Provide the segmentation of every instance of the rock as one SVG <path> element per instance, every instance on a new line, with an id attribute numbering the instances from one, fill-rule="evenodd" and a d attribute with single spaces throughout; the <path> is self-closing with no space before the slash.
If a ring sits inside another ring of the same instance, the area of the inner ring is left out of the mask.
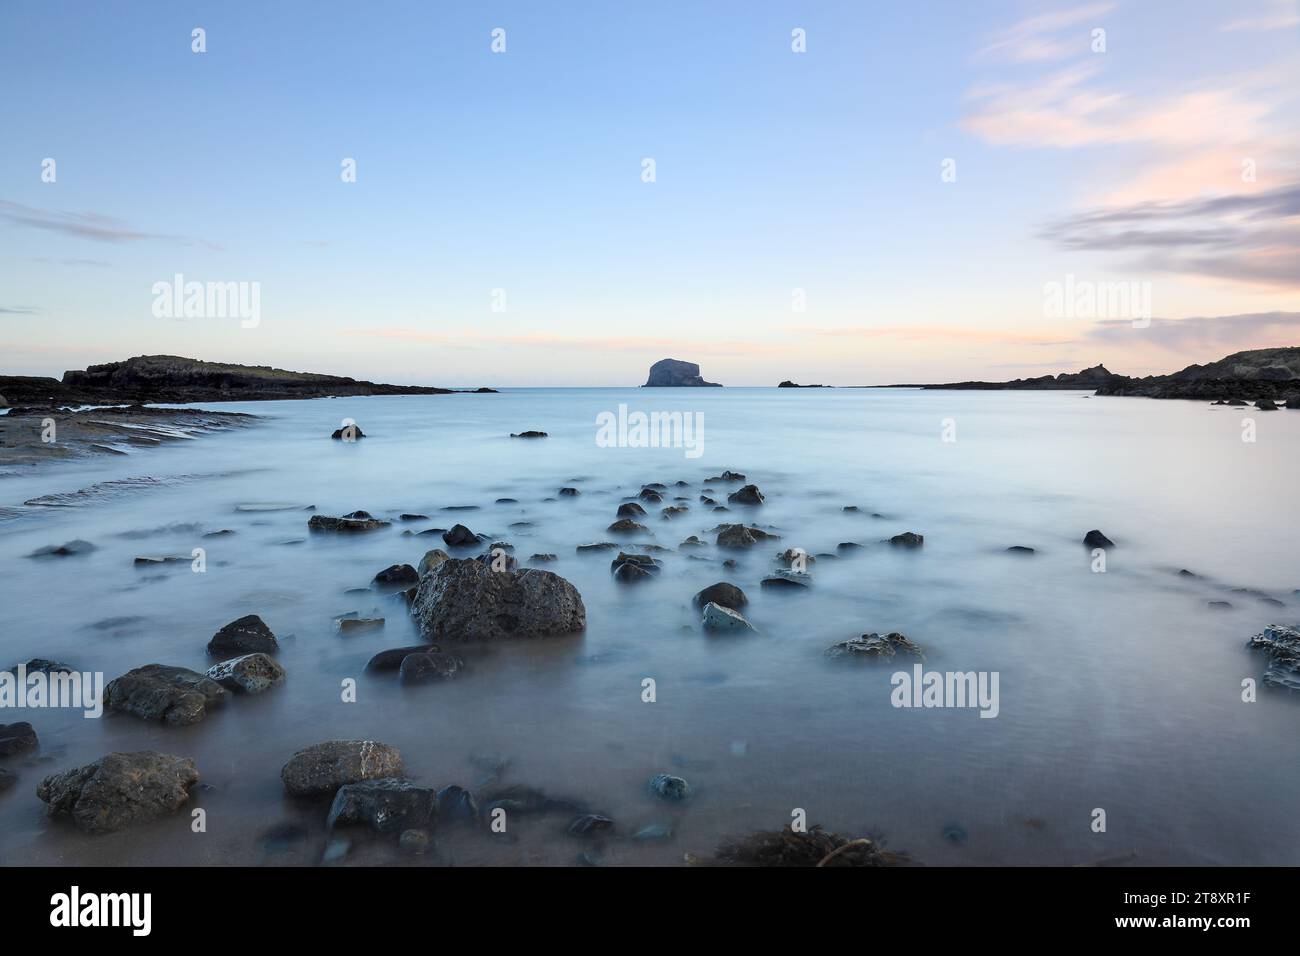
<path id="1" fill-rule="evenodd" d="M 759 505 L 763 503 L 764 497 L 758 488 L 752 484 L 747 484 L 737 491 L 729 494 L 727 498 L 729 503 L 751 505 Z"/>
<path id="2" fill-rule="evenodd" d="M 809 573 L 792 569 L 780 568 L 773 572 L 773 577 L 764 580 L 764 586 L 768 586 L 769 582 L 784 582 L 805 588 L 812 586 L 813 578 Z M 782 586 L 777 583 L 777 587 Z"/>
<path id="3" fill-rule="evenodd" d="M 227 656 L 254 653 L 276 653 L 279 648 L 276 637 L 258 615 L 250 614 L 228 624 L 223 627 L 216 633 L 207 646 L 208 654 L 216 656 Z"/>
<path id="4" fill-rule="evenodd" d="M 748 603 L 746 595 L 738 586 L 725 582 L 718 582 L 698 592 L 693 599 L 694 606 L 702 608 L 709 603 L 714 603 L 737 612 Z"/>
<path id="5" fill-rule="evenodd" d="M 8 669 L 12 673 L 17 674 L 20 667 L 28 674 L 36 673 L 55 674 L 63 673 L 67 674 L 74 673 L 74 668 L 61 662 L 46 659 L 34 658 Z"/>
<path id="6" fill-rule="evenodd" d="M 426 829 L 409 829 L 401 832 L 398 843 L 400 849 L 406 852 L 418 855 L 426 853 L 430 845 L 430 835 Z"/>
<path id="7" fill-rule="evenodd" d="M 404 588 L 418 583 L 420 574 L 415 568 L 408 564 L 395 564 L 381 571 L 375 575 L 372 583 L 380 586 Z"/>
<path id="8" fill-rule="evenodd" d="M 1260 633 L 1251 637 L 1247 643 L 1248 648 L 1263 650 L 1269 659 L 1263 678 L 1264 686 L 1300 692 L 1300 628 L 1273 624 L 1267 627 Z"/>
<path id="9" fill-rule="evenodd" d="M 1273 400 L 1265 398 L 1256 399 L 1255 405 L 1256 409 L 1261 411 L 1272 410 L 1278 410 L 1278 406 Z"/>
<path id="10" fill-rule="evenodd" d="M 1216 610 L 1223 610 L 1232 609 L 1233 606 L 1230 602 L 1221 600 L 1212 600 L 1207 603 L 1208 608 Z"/>
<path id="11" fill-rule="evenodd" d="M 716 383 L 707 382 L 701 376 L 698 364 L 669 358 L 665 358 L 656 362 L 651 366 L 647 381 L 643 387 L 721 387 Z"/>
<path id="12" fill-rule="evenodd" d="M 924 539 L 922 535 L 912 532 L 906 532 L 889 538 L 889 544 L 895 547 L 916 548 L 923 546 Z"/>
<path id="13" fill-rule="evenodd" d="M 511 438 L 545 438 L 549 436 L 545 431 L 530 430 L 517 433 L 511 433 Z"/>
<path id="14" fill-rule="evenodd" d="M 374 518 L 364 511 L 358 511 L 342 517 L 329 517 L 321 515 L 311 515 L 308 524 L 309 530 L 317 532 L 357 532 L 370 531 L 390 526 L 390 522 Z"/>
<path id="15" fill-rule="evenodd" d="M 640 499 L 649 503 L 658 503 L 662 502 L 663 498 L 662 494 L 658 491 L 652 488 L 647 487 L 642 489 L 638 496 Z"/>
<path id="16" fill-rule="evenodd" d="M 648 555 L 620 553 L 611 563 L 611 573 L 618 581 L 631 582 L 647 580 L 660 573 L 662 563 Z"/>
<path id="17" fill-rule="evenodd" d="M 690 535 L 679 544 L 678 548 L 691 548 L 706 547 L 707 543 L 695 535 Z"/>
<path id="18" fill-rule="evenodd" d="M 145 720 L 161 720 L 168 724 L 185 725 L 196 723 L 204 718 L 207 708 L 224 702 L 229 695 L 225 688 L 205 675 L 181 667 L 151 664 L 132 670 L 108 683 L 104 693 L 105 703 L 110 710 L 131 714 Z"/>
<path id="19" fill-rule="evenodd" d="M 366 825 L 381 833 L 427 828 L 437 819 L 436 791 L 399 778 L 378 778 L 343 785 L 338 789 L 325 824 L 330 828 L 347 825 Z"/>
<path id="20" fill-rule="evenodd" d="M 673 831 L 670 826 L 659 824 L 650 824 L 634 833 L 632 839 L 639 842 L 658 842 L 670 839 L 673 835 Z"/>
<path id="21" fill-rule="evenodd" d="M 702 623 L 705 629 L 712 631 L 754 631 L 752 625 L 738 612 L 732 609 L 712 602 L 704 604 Z"/>
<path id="22" fill-rule="evenodd" d="M 464 670 L 465 664 L 462 658 L 447 653 L 424 651 L 410 653 L 404 657 L 400 665 L 400 677 L 404 682 L 417 683 L 453 678 Z"/>
<path id="23" fill-rule="evenodd" d="M 816 558 L 800 548 L 789 548 L 777 554 L 776 558 L 779 563 L 786 567 L 792 567 L 799 563 L 806 565 L 816 563 Z"/>
<path id="24" fill-rule="evenodd" d="M 366 670 L 381 671 L 399 670 L 406 657 L 412 654 L 421 653 L 435 653 L 439 650 L 437 646 L 432 644 L 418 645 L 389 649 L 374 655 L 367 663 Z"/>
<path id="25" fill-rule="evenodd" d="M 252 653 L 221 662 L 209 668 L 206 676 L 228 690 L 250 694 L 260 693 L 283 682 L 286 675 L 285 669 L 265 653 Z"/>
<path id="26" fill-rule="evenodd" d="M 706 479 L 706 482 L 742 482 L 746 481 L 746 475 L 728 470 L 719 475 Z"/>
<path id="27" fill-rule="evenodd" d="M 552 553 L 535 553 L 528 559 L 530 563 L 538 564 L 543 563 L 552 563 L 557 561 L 558 557 Z"/>
<path id="28" fill-rule="evenodd" d="M 832 645 L 825 653 L 828 658 L 838 659 L 892 660 L 897 655 L 908 656 L 923 662 L 926 658 L 920 647 L 901 634 L 894 632 L 883 637 L 875 633 L 868 633 L 855 638 Z"/>
<path id="29" fill-rule="evenodd" d="M 90 764 L 46 777 L 38 787 L 37 796 L 47 804 L 51 814 L 68 814 L 78 828 L 88 833 L 105 833 L 153 820 L 176 810 L 190 798 L 190 788 L 200 779 L 193 760 L 151 751 L 111 753 Z"/>
<path id="30" fill-rule="evenodd" d="M 365 781 L 401 776 L 404 771 L 401 755 L 394 747 L 374 741 L 338 740 L 313 745 L 296 752 L 283 768 L 281 774 L 286 791 L 293 796 L 316 796 L 335 793 L 342 786 Z"/>
<path id="31" fill-rule="evenodd" d="M 354 424 L 350 425 L 346 425 L 332 432 L 331 438 L 335 440 L 352 441 L 366 437 L 359 426 Z"/>
<path id="32" fill-rule="evenodd" d="M 384 618 L 345 618 L 339 620 L 338 625 L 339 633 L 343 636 L 384 629 L 386 622 Z"/>
<path id="33" fill-rule="evenodd" d="M 661 519 L 669 520 L 689 512 L 688 506 L 671 506 L 663 508 L 660 512 Z"/>
<path id="34" fill-rule="evenodd" d="M 645 509 L 639 504 L 635 502 L 623 502 L 618 508 L 616 517 L 624 517 L 633 518 L 646 515 Z"/>
<path id="35" fill-rule="evenodd" d="M 683 778 L 664 773 L 660 773 L 651 777 L 648 783 L 648 788 L 651 794 L 662 799 L 673 801 L 683 801 L 691 795 L 691 789 L 688 783 Z"/>
<path id="36" fill-rule="evenodd" d="M 598 542 L 586 544 L 576 546 L 577 553 L 593 553 L 602 551 L 619 549 L 619 544 L 612 542 Z"/>
<path id="37" fill-rule="evenodd" d="M 1285 408 L 1290 409 L 1300 409 L 1300 396 L 1294 396 L 1287 399 L 1285 403 Z"/>
<path id="38" fill-rule="evenodd" d="M 564 487 L 559 489 L 558 494 L 562 497 L 576 497 L 580 495 L 579 489 L 572 487 Z"/>
<path id="39" fill-rule="evenodd" d="M 718 863 L 735 866 L 782 867 L 875 867 L 892 865 L 899 861 L 899 856 L 884 852 L 871 840 L 853 840 L 825 831 L 818 823 L 799 833 L 788 826 L 784 830 L 755 833 L 740 842 L 720 844 L 716 857 Z"/>
<path id="40" fill-rule="evenodd" d="M 403 513 L 399 515 L 399 520 L 405 522 L 411 522 L 416 521 L 429 520 L 429 516 L 421 513 Z"/>
<path id="41" fill-rule="evenodd" d="M 1113 547 L 1114 543 L 1100 531 L 1095 529 L 1088 532 L 1082 542 L 1090 548 L 1104 548 Z"/>
<path id="42" fill-rule="evenodd" d="M 83 555 L 95 551 L 96 547 L 90 542 L 80 539 L 75 539 L 56 546 L 52 545 L 41 547 L 27 556 L 34 558 L 71 556 Z"/>
<path id="43" fill-rule="evenodd" d="M 441 549 L 435 549 L 427 551 L 420 561 L 417 570 L 417 579 L 428 573 L 437 567 L 444 561 L 449 560 L 449 555 Z"/>
<path id="44" fill-rule="evenodd" d="M 0 724 L 0 758 L 13 756 L 18 754 L 36 749 L 38 745 L 38 738 L 31 724 L 26 722 L 18 722 L 11 724 Z"/>
<path id="45" fill-rule="evenodd" d="M 475 823 L 479 818 L 479 808 L 474 796 L 471 792 L 455 785 L 450 785 L 438 791 L 436 801 L 439 820 L 445 822 L 452 822 L 458 820 Z"/>
<path id="46" fill-rule="evenodd" d="M 442 535 L 444 542 L 451 547 L 465 547 L 477 545 L 481 540 L 479 536 L 462 524 L 457 524 Z"/>
<path id="47" fill-rule="evenodd" d="M 837 545 L 836 551 L 840 553 L 848 553 L 860 550 L 864 547 L 860 543 L 852 542 L 842 542 Z"/>
<path id="48" fill-rule="evenodd" d="M 1035 548 L 1024 546 L 1010 546 L 1005 549 L 1006 553 L 1025 556 L 1031 555 L 1035 554 Z"/>
<path id="49" fill-rule="evenodd" d="M 601 814 L 589 813 L 575 818 L 568 827 L 568 832 L 573 835 L 580 836 L 589 836 L 610 831 L 614 826 L 614 821 L 610 818 Z"/>
<path id="50" fill-rule="evenodd" d="M 606 530 L 612 533 L 630 533 L 645 532 L 649 530 L 643 525 L 629 518 L 622 518 L 609 525 Z"/>
<path id="51" fill-rule="evenodd" d="M 739 549 L 752 547 L 757 541 L 754 535 L 744 525 L 734 524 L 723 526 L 716 539 L 716 545 L 720 547 Z"/>
<path id="52" fill-rule="evenodd" d="M 430 640 L 479 640 L 508 637 L 544 637 L 574 633 L 585 629 L 586 613 L 581 596 L 572 584 L 558 575 L 544 570 L 493 571 L 477 561 L 449 559 L 421 580 L 412 611 L 423 636 Z"/>

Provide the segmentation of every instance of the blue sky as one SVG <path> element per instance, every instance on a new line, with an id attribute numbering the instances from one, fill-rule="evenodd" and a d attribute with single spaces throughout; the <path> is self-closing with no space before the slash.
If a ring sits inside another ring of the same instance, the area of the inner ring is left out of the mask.
<path id="1" fill-rule="evenodd" d="M 457 385 L 639 384 L 650 362 L 669 355 L 699 362 L 711 381 L 770 385 L 783 378 L 844 384 L 1012 377 L 1104 363 L 1138 375 L 1211 359 L 1240 348 L 1295 344 L 1300 300 L 1300 22 L 1294 1 L 1073 4 L 981 3 L 168 3 L 0 4 L 0 57 L 8 90 L 0 111 L 0 373 L 46 374 L 143 353 L 166 353 L 408 382 Z M 259 282 L 261 320 L 156 317 L 151 287 L 180 273 L 188 280 Z M 1044 286 L 1071 276 L 1084 283 L 1146 282 L 1155 318 L 1144 325 L 1111 315 L 1062 319 L 1044 313 Z M 356 158 L 357 182 L 340 181 L 343 158 Z M 191 52 L 192 28 L 206 30 L 207 52 Z M 792 29 L 806 30 L 807 53 L 791 51 Z M 506 30 L 506 52 L 491 52 L 491 30 Z M 43 159 L 57 161 L 57 181 L 41 181 Z M 940 179 L 944 159 L 956 160 L 956 182 Z M 656 161 L 656 182 L 641 181 L 645 157 Z M 492 290 L 505 290 L 506 311 L 492 311 Z M 792 310 L 792 290 L 805 290 L 806 310 Z M 1092 50 L 1095 28 L 1105 29 L 1105 52 Z"/>

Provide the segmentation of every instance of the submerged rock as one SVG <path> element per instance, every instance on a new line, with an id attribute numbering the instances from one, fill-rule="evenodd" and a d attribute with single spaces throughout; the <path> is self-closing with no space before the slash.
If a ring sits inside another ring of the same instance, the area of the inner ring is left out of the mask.
<path id="1" fill-rule="evenodd" d="M 252 653 L 221 662 L 209 668 L 207 672 L 207 677 L 229 690 L 249 694 L 260 693 L 283 682 L 286 675 L 285 669 L 265 653 Z"/>
<path id="2" fill-rule="evenodd" d="M 712 477 L 706 479 L 706 483 L 711 482 L 744 482 L 747 477 L 743 474 L 727 470 L 720 475 Z"/>
<path id="3" fill-rule="evenodd" d="M 718 582 L 698 592 L 693 599 L 694 606 L 701 607 L 709 603 L 714 603 L 726 608 L 738 611 L 748 603 L 746 595 L 740 588 L 727 582 Z"/>
<path id="4" fill-rule="evenodd" d="M 371 531 L 390 526 L 390 522 L 374 518 L 366 511 L 357 511 L 342 517 L 332 517 L 320 515 L 310 516 L 308 524 L 309 530 L 317 532 L 356 532 Z"/>
<path id="5" fill-rule="evenodd" d="M 737 491 L 729 494 L 727 499 L 729 503 L 752 505 L 761 505 L 765 499 L 763 495 L 756 485 L 751 484 L 747 484 Z"/>
<path id="6" fill-rule="evenodd" d="M 1250 638 L 1247 644 L 1249 648 L 1263 650 L 1269 658 L 1263 678 L 1264 686 L 1300 692 L 1300 629 L 1276 624 L 1267 627 L 1260 633 Z"/>
<path id="7" fill-rule="evenodd" d="M 338 789 L 326 822 L 327 827 L 362 824 L 382 833 L 425 828 L 435 823 L 437 812 L 436 794 L 433 789 L 419 786 L 408 780 L 397 778 L 381 778 L 343 785 Z"/>
<path id="8" fill-rule="evenodd" d="M 646 515 L 646 510 L 640 505 L 635 502 L 623 502 L 617 509 L 616 517 L 625 517 L 634 518 Z"/>
<path id="9" fill-rule="evenodd" d="M 923 546 L 924 540 L 924 536 L 913 532 L 906 532 L 889 538 L 889 544 L 895 547 L 914 548 L 918 548 Z"/>
<path id="10" fill-rule="evenodd" d="M 111 832 L 158 818 L 176 810 L 190 798 L 190 788 L 200 779 L 193 760 L 151 751 L 111 753 L 90 764 L 46 777 L 38 787 L 37 796 L 48 805 L 50 814 L 68 814 L 79 829 L 91 833 Z"/>
<path id="11" fill-rule="evenodd" d="M 481 540 L 480 536 L 476 534 L 462 524 L 456 524 L 442 535 L 444 542 L 451 547 L 467 547 L 477 545 Z"/>
<path id="12" fill-rule="evenodd" d="M 226 689 L 207 676 L 185 668 L 158 664 L 151 664 L 132 670 L 108 683 L 104 693 L 105 705 L 112 710 L 129 714 L 145 720 L 161 720 L 172 725 L 190 725 L 203 719 L 208 707 L 224 702 L 229 695 Z"/>
<path id="13" fill-rule="evenodd" d="M 865 839 L 851 840 L 825 831 L 821 825 L 813 825 L 805 832 L 797 832 L 788 826 L 783 831 L 759 832 L 739 841 L 719 845 L 714 862 L 724 865 L 770 867 L 873 867 L 894 865 L 902 860 L 900 856 L 882 851 L 873 841 Z"/>
<path id="14" fill-rule="evenodd" d="M 36 749 L 39 744 L 37 735 L 31 724 L 27 722 L 17 722 L 12 724 L 0 724 L 0 757 L 8 757 Z"/>
<path id="15" fill-rule="evenodd" d="M 1035 548 L 1024 546 L 1010 546 L 1005 549 L 1006 553 L 1023 556 L 1027 556 L 1035 554 Z"/>
<path id="16" fill-rule="evenodd" d="M 754 631 L 753 627 L 739 612 L 715 603 L 711 602 L 704 605 L 702 623 L 706 630 L 724 632 L 744 631 Z"/>
<path id="17" fill-rule="evenodd" d="M 544 637 L 575 633 L 586 628 L 586 612 L 580 594 L 571 583 L 554 573 L 538 569 L 495 571 L 475 560 L 449 559 L 421 580 L 411 611 L 423 636 L 430 640 L 477 640 L 512 637 Z"/>
<path id="18" fill-rule="evenodd" d="M 1083 539 L 1083 543 L 1090 548 L 1104 548 L 1113 547 L 1114 543 L 1105 535 L 1100 531 L 1095 529 L 1089 531 Z"/>
<path id="19" fill-rule="evenodd" d="M 835 659 L 891 660 L 898 655 L 914 658 L 919 661 L 925 661 L 925 655 L 920 647 L 900 633 L 893 632 L 883 637 L 876 633 L 867 633 L 855 638 L 832 645 L 825 653 L 827 657 Z"/>
<path id="20" fill-rule="evenodd" d="M 651 777 L 647 785 L 651 794 L 662 799 L 673 801 L 681 801 L 687 799 L 691 794 L 691 789 L 686 780 L 680 777 L 664 773 L 660 773 Z"/>
<path id="21" fill-rule="evenodd" d="M 576 836 L 589 836 L 610 831 L 614 828 L 614 821 L 609 817 L 595 813 L 582 814 L 573 820 L 567 829 L 569 833 Z"/>
<path id="22" fill-rule="evenodd" d="M 313 796 L 335 793 L 339 787 L 368 780 L 402 776 L 404 769 L 401 755 L 396 748 L 374 741 L 348 740 L 335 740 L 314 745 L 296 752 L 282 769 L 281 775 L 286 791 L 292 796 Z"/>
<path id="23" fill-rule="evenodd" d="M 435 653 L 439 650 L 436 644 L 424 644 L 411 646 L 388 649 L 375 654 L 367 663 L 366 670 L 381 671 L 399 670 L 406 657 L 412 654 L 423 653 Z"/>
<path id="24" fill-rule="evenodd" d="M 549 436 L 547 432 L 535 430 L 530 430 L 517 433 L 511 433 L 510 437 L 515 438 L 545 438 Z"/>
<path id="25" fill-rule="evenodd" d="M 760 582 L 760 586 L 766 589 L 804 589 L 812 586 L 812 576 L 807 573 L 785 568 L 779 568 L 774 571 L 772 577 L 765 578 Z"/>
<path id="26" fill-rule="evenodd" d="M 400 666 L 400 677 L 404 682 L 415 683 L 454 678 L 464 670 L 465 664 L 462 658 L 450 654 L 430 651 L 420 651 L 406 655 L 402 660 Z"/>
<path id="27" fill-rule="evenodd" d="M 384 618 L 343 618 L 338 621 L 339 634 L 346 635 L 384 629 L 386 622 Z"/>
<path id="28" fill-rule="evenodd" d="M 97 549 L 91 542 L 80 539 L 76 539 L 60 545 L 53 545 L 41 547 L 27 556 L 34 558 L 73 556 L 87 554 Z"/>
<path id="29" fill-rule="evenodd" d="M 725 525 L 718 534 L 716 540 L 716 546 L 735 549 L 747 549 L 757 543 L 757 539 L 747 527 L 735 523 L 734 525 Z"/>
<path id="30" fill-rule="evenodd" d="M 662 567 L 661 562 L 647 554 L 630 554 L 622 552 L 611 562 L 611 573 L 617 580 L 628 583 L 647 580 L 660 573 Z"/>
<path id="31" fill-rule="evenodd" d="M 630 533 L 647 532 L 648 528 L 630 518 L 622 518 L 610 524 L 606 530 L 612 533 Z"/>
<path id="32" fill-rule="evenodd" d="M 450 785 L 439 790 L 436 796 L 438 815 L 441 821 L 448 822 L 459 820 L 474 822 L 479 819 L 479 808 L 473 793 L 456 785 Z"/>
<path id="33" fill-rule="evenodd" d="M 207 646 L 208 653 L 215 656 L 223 656 L 253 653 L 275 653 L 280 649 L 274 634 L 258 615 L 250 614 L 228 624 L 223 627 L 216 633 Z"/>
<path id="34" fill-rule="evenodd" d="M 395 564 L 377 573 L 371 583 L 385 587 L 408 587 L 419 582 L 419 573 L 415 568 L 408 564 Z"/>
<path id="35" fill-rule="evenodd" d="M 346 425 L 332 432 L 331 438 L 335 440 L 352 441 L 367 437 L 359 426 L 353 424 L 351 425 Z"/>

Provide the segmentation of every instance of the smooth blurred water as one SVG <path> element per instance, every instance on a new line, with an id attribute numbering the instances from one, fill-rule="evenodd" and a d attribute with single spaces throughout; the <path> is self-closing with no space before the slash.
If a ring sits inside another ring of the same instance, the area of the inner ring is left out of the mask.
<path id="1" fill-rule="evenodd" d="M 650 822 L 672 824 L 677 836 L 662 845 L 612 839 L 601 849 L 605 863 L 680 864 L 685 853 L 708 855 L 722 837 L 785 826 L 795 808 L 842 835 L 883 834 L 888 846 L 930 865 L 1082 863 L 1131 854 L 1136 864 L 1300 864 L 1300 699 L 1261 690 L 1258 703 L 1241 702 L 1241 680 L 1261 677 L 1264 661 L 1243 644 L 1267 623 L 1300 621 L 1294 466 L 1300 459 L 1300 414 L 1065 393 L 737 389 L 519 389 L 493 394 L 204 405 L 266 416 L 260 426 L 120 457 L 62 463 L 0 481 L 0 507 L 125 477 L 186 478 L 65 508 L 36 508 L 0 526 L 0 666 L 39 655 L 112 676 L 151 662 L 206 668 L 205 644 L 222 624 L 258 612 L 281 638 L 287 683 L 259 697 L 239 698 L 191 728 L 170 728 L 118 714 L 91 721 L 63 711 L 0 712 L 0 722 L 30 719 L 43 741 L 38 757 L 5 761 L 22 779 L 0 798 L 0 862 L 14 864 L 315 862 L 325 841 L 323 808 L 285 799 L 278 771 L 296 748 L 331 738 L 376 738 L 400 747 L 412 777 L 433 786 L 476 784 L 485 753 L 510 760 L 504 779 L 583 799 L 631 833 Z M 549 551 L 585 599 L 589 626 L 582 637 L 464 648 L 472 670 L 458 681 L 413 687 L 361 669 L 372 653 L 416 640 L 398 598 L 347 593 L 393 562 L 415 562 L 442 539 L 401 533 L 460 521 L 529 555 Z M 189 814 L 94 840 L 46 816 L 34 789 L 43 775 L 119 750 L 151 749 L 195 757 L 204 782 L 193 803 L 208 811 L 208 833 L 191 833 Z M 647 518 L 656 543 L 670 547 L 725 520 L 754 520 L 784 536 L 738 556 L 710 547 L 664 554 L 660 578 L 630 587 L 610 578 L 610 554 L 576 555 L 575 545 L 605 539 L 618 503 L 647 483 L 681 481 L 692 511 L 674 520 Z M 981 720 L 975 711 L 891 707 L 890 666 L 840 666 L 822 657 L 827 645 L 870 631 L 897 631 L 923 645 L 932 669 L 1000 672 L 1000 716 Z M 446 829 L 426 863 L 570 863 L 589 845 L 566 835 L 564 815 L 512 820 L 508 836 Z M 705 453 L 693 460 L 678 449 L 598 448 L 595 417 L 623 402 L 633 410 L 702 412 Z M 714 638 L 701 631 L 691 595 L 721 579 L 743 587 L 758 635 Z M 245 502 L 281 502 L 325 514 L 425 512 L 432 520 L 364 535 L 309 535 L 306 511 L 237 512 Z M 850 540 L 868 548 L 816 564 L 807 594 L 759 589 L 781 547 L 827 552 Z M 741 470 L 768 495 L 764 506 L 716 515 L 697 501 L 706 476 Z M 647 796 L 646 778 L 662 770 L 686 776 L 697 794 L 680 807 Z M 133 567 L 135 555 L 188 552 L 206 548 L 208 571 Z M 282 821 L 300 821 L 310 835 L 292 854 L 269 852 L 262 834 Z M 383 632 L 340 637 L 333 616 L 376 609 L 388 620 Z M 25 554 L 77 537 L 98 545 L 87 557 L 35 561 Z M 1081 537 L 1097 527 L 1115 541 L 1105 573 L 1094 573 Z M 411 862 L 388 841 L 357 839 L 352 861 Z M 878 543 L 906 529 L 926 535 L 924 549 L 907 553 Z M 354 418 L 369 436 L 354 445 L 328 439 L 344 418 Z M 1286 603 L 1280 609 L 1230 587 L 1260 588 Z M 356 677 L 360 700 L 343 704 L 339 684 Z M 1257 419 L 1257 442 L 1241 441 L 1244 416 Z M 641 702 L 643 678 L 657 681 L 657 702 Z M 547 440 L 509 439 L 524 428 L 549 431 Z M 1107 833 L 1090 830 L 1096 807 L 1107 810 Z M 1011 544 L 1037 548 L 1030 559 L 1005 554 Z M 566 484 L 582 489 L 579 498 L 550 500 Z M 96 630 L 94 623 L 122 617 L 140 620 Z M 955 422 L 956 442 L 942 441 L 946 419 Z M 944 838 L 950 824 L 963 829 L 964 843 Z"/>

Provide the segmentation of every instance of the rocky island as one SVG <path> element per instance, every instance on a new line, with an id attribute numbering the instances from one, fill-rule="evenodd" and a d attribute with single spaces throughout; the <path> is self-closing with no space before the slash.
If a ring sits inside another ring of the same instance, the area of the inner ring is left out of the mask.
<path id="1" fill-rule="evenodd" d="M 643 387 L 721 387 L 719 383 L 708 382 L 701 377 L 699 364 L 668 358 L 656 362 L 651 366 L 648 379 Z"/>
<path id="2" fill-rule="evenodd" d="M 266 366 L 250 366 L 210 362 L 176 356 L 152 355 L 65 372 L 61 380 L 50 377 L 22 376 L 0 376 L 0 407 L 24 405 L 37 406 L 254 401 L 376 395 L 450 394 L 460 390 L 437 387 L 387 385 L 332 375 L 288 371 Z M 471 391 L 495 392 L 487 387 Z"/>

